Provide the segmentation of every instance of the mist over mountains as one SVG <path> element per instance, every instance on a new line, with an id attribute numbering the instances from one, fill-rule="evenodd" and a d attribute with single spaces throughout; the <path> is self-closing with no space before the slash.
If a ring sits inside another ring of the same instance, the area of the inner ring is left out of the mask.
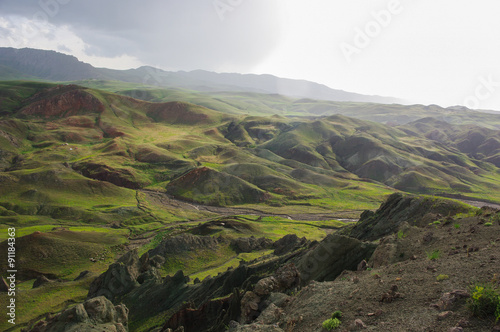
<path id="1" fill-rule="evenodd" d="M 239 91 L 263 93 L 335 101 L 372 102 L 389 104 L 402 102 L 396 98 L 364 95 L 330 88 L 324 85 L 304 80 L 300 80 L 281 78 L 271 75 L 240 74 L 232 73 L 218 73 L 201 70 L 171 72 L 148 66 L 126 70 L 117 70 L 102 68 L 96 68 L 89 64 L 79 61 L 76 57 L 56 52 L 26 48 L 22 49 L 6 48 L 0 48 L 0 79 L 39 79 L 55 81 L 75 81 L 88 79 L 109 80 L 128 82 L 163 87 L 172 87 L 192 89 L 200 91 Z"/>

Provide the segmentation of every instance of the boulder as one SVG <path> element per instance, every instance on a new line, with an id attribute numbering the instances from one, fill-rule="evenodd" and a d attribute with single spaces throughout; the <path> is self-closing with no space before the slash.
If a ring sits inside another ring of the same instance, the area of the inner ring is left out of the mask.
<path id="1" fill-rule="evenodd" d="M 78 304 L 42 321 L 38 322 L 29 332 L 74 332 L 85 331 L 94 332 L 109 331 L 124 332 L 128 331 L 128 308 L 124 305 L 114 305 L 107 299 L 103 296 L 99 296 L 88 300 L 83 303 Z"/>
<path id="2" fill-rule="evenodd" d="M 273 248 L 275 249 L 274 254 L 278 256 L 281 255 L 291 252 L 307 244 L 307 240 L 305 237 L 301 238 L 298 238 L 298 236 L 294 234 L 290 234 L 286 235 L 282 238 L 278 240 L 273 244 Z"/>
<path id="3" fill-rule="evenodd" d="M 231 241 L 231 245 L 235 248 L 237 252 L 243 252 L 247 253 L 249 252 L 261 250 L 269 248 L 273 245 L 273 241 L 264 237 L 258 238 L 252 236 L 247 238 L 236 238 Z"/>
<path id="4" fill-rule="evenodd" d="M 102 295 L 112 301 L 116 298 L 125 295 L 147 280 L 152 280 L 160 282 L 161 278 L 160 274 L 153 265 L 156 265 L 156 260 L 150 260 L 148 253 L 139 258 L 137 248 L 122 256 L 116 263 L 110 265 L 107 271 L 102 274 L 92 282 L 89 289 L 88 298 L 98 297 Z"/>
<path id="5" fill-rule="evenodd" d="M 360 240 L 345 236 L 336 234 L 330 234 L 315 247 L 301 258 L 297 264 L 297 268 L 303 281 L 307 282 L 312 280 L 321 281 L 329 281 L 333 280 L 345 270 L 356 270 L 359 262 L 370 257 L 376 248 L 375 244 L 360 241 Z"/>
<path id="6" fill-rule="evenodd" d="M 48 279 L 46 276 L 42 275 L 41 275 L 37 277 L 37 278 L 34 282 L 32 288 L 37 288 L 48 283 L 54 282 L 55 281 Z"/>

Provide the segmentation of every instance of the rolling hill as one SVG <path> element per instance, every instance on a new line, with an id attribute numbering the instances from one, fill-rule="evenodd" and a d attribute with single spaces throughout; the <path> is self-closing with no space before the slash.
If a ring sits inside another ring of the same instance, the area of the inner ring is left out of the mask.
<path id="1" fill-rule="evenodd" d="M 393 195 L 376 213 L 364 211 L 357 225 L 343 228 L 365 209 L 375 209 L 387 196 L 399 191 L 500 202 L 500 135 L 498 115 L 435 107 L 329 102 L 264 94 L 233 92 L 205 93 L 180 89 L 136 89 L 129 82 L 81 81 L 88 86 L 34 81 L 2 81 L 0 85 L 0 234 L 5 241 L 7 227 L 16 227 L 20 252 L 19 294 L 20 320 L 26 326 L 55 323 L 45 314 L 65 309 L 68 303 L 83 302 L 86 296 L 110 295 L 114 302 L 123 300 L 130 310 L 130 330 L 186 325 L 185 316 L 195 325 L 208 316 L 221 331 L 229 319 L 209 312 L 239 312 L 243 302 L 238 287 L 247 291 L 263 277 L 273 275 L 293 258 L 301 270 L 302 281 L 307 281 L 308 257 L 327 257 L 316 251 L 333 239 L 338 256 L 310 280 L 334 280 L 343 269 L 355 269 L 359 261 L 373 255 L 402 263 L 420 273 L 428 266 L 424 253 L 433 248 L 420 240 L 433 230 L 442 238 L 460 234 L 462 243 L 473 233 L 483 237 L 498 229 L 498 213 L 478 209 L 446 199 Z M 401 227 L 403 232 L 394 245 L 381 238 Z M 481 245 L 493 252 L 495 232 L 481 240 Z M 366 272 L 358 277 L 364 285 L 375 279 Z M 412 242 L 417 244 L 418 259 L 410 259 Z M 275 111 L 290 108 L 297 111 L 286 116 Z M 306 320 L 317 325 L 322 322 L 307 313 Z M 424 275 L 427 285 L 435 284 L 435 276 Z M 450 246 L 433 239 L 443 253 Z M 113 286 L 116 279 L 125 280 L 125 288 Z M 158 304 L 150 308 L 141 302 L 145 298 Z M 482 261 L 479 256 L 468 262 L 470 267 Z M 448 259 L 458 267 L 458 256 Z M 380 274 L 390 271 L 378 264 Z M 467 281 L 453 281 L 461 288 Z M 139 92 L 149 98 L 133 98 Z M 469 258 L 469 249 L 459 257 Z M 459 275 L 447 268 L 443 273 Z M 475 327 L 486 325 L 474 320 Z M 366 238 L 377 243 L 360 242 Z M 417 308 L 427 300 L 419 299 Z M 72 316 L 71 307 L 64 317 Z M 403 326 L 393 318 L 394 326 Z M 332 234 L 343 227 L 342 234 Z M 386 256 L 383 249 L 393 250 Z M 404 285 L 415 284 L 405 279 Z"/>

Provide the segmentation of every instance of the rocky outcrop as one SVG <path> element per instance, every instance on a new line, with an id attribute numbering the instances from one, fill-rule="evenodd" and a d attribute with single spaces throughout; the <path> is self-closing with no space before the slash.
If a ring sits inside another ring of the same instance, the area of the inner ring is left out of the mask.
<path id="1" fill-rule="evenodd" d="M 263 237 L 259 238 L 256 238 L 253 236 L 245 238 L 236 238 L 231 241 L 231 246 L 238 252 L 244 252 L 246 253 L 270 248 L 273 244 L 273 241 L 269 239 Z"/>
<path id="2" fill-rule="evenodd" d="M 330 234 L 313 249 L 300 258 L 297 267 L 303 280 L 307 282 L 312 280 L 321 281 L 329 281 L 333 280 L 345 270 L 356 270 L 358 265 L 362 260 L 370 257 L 376 248 L 375 244 L 365 242 L 352 238 L 335 234 Z"/>
<path id="3" fill-rule="evenodd" d="M 37 277 L 37 278 L 34 282 L 32 288 L 37 288 L 46 284 L 56 282 L 60 282 L 60 280 L 51 280 L 44 275 L 41 275 Z"/>
<path id="4" fill-rule="evenodd" d="M 406 222 L 411 226 L 424 226 L 428 223 L 443 216 L 450 215 L 454 215 L 468 210 L 465 205 L 449 200 L 432 197 L 410 196 L 399 193 L 395 193 L 390 196 L 380 207 L 376 212 L 366 211 L 362 213 L 359 221 L 351 230 L 349 236 L 362 240 L 368 240 L 373 241 L 398 230 L 401 223 Z"/>
<path id="5" fill-rule="evenodd" d="M 191 308 L 189 307 L 183 308 L 175 313 L 165 324 L 162 329 L 162 331 L 171 331 L 176 330 L 181 327 L 187 332 L 192 331 L 204 331 L 209 327 L 213 327 L 212 331 L 223 330 L 225 325 L 222 322 L 232 319 L 236 319 L 239 315 L 239 304 L 241 300 L 241 297 L 238 290 L 234 290 L 230 296 L 220 299 L 211 300 L 202 304 L 199 308 Z"/>
<path id="6" fill-rule="evenodd" d="M 302 247 L 308 243 L 307 239 L 304 237 L 300 238 L 295 234 L 288 234 L 283 237 L 275 242 L 274 241 L 273 247 L 275 250 L 273 255 L 283 255 L 287 253 L 291 252 L 301 247 Z"/>
<path id="7" fill-rule="evenodd" d="M 109 266 L 108 270 L 95 279 L 90 286 L 88 298 L 100 296 L 104 296 L 112 301 L 130 292 L 141 284 L 148 280 L 158 281 L 162 279 L 157 269 L 165 261 L 160 257 L 154 257 L 150 260 L 147 252 L 139 259 L 137 248 L 122 256 L 117 262 Z"/>
<path id="8" fill-rule="evenodd" d="M 263 300 L 273 293 L 282 293 L 294 288 L 299 287 L 301 279 L 299 271 L 293 263 L 290 263 L 279 268 L 274 275 L 259 280 L 252 291 L 247 291 L 244 295 L 241 301 L 241 321 L 244 323 L 249 323 L 259 316 L 271 303 Z"/>
<path id="9" fill-rule="evenodd" d="M 37 323 L 29 332 L 78 332 L 82 331 L 95 332 L 109 331 L 122 332 L 128 331 L 128 308 L 123 304 L 114 306 L 110 301 L 103 296 L 100 296 L 76 305 L 61 312 L 51 317 Z"/>

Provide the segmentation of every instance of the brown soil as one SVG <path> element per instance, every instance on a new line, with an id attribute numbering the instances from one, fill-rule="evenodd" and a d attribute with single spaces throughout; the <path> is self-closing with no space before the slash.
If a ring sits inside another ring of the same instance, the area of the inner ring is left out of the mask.
<path id="1" fill-rule="evenodd" d="M 451 221 L 447 224 L 431 225 L 421 228 L 402 225 L 403 233 L 391 235 L 380 241 L 388 244 L 385 251 L 380 245 L 373 256 L 379 260 L 369 262 L 369 266 L 380 265 L 378 267 L 364 271 L 346 271 L 333 282 L 312 282 L 301 290 L 297 295 L 291 296 L 282 308 L 276 309 L 275 320 L 265 322 L 263 318 L 258 318 L 254 324 L 242 327 L 236 331 L 326 331 L 321 326 L 322 322 L 330 317 L 334 311 L 339 310 L 343 312 L 342 324 L 338 331 L 447 331 L 456 326 L 461 326 L 466 331 L 491 331 L 495 323 L 493 319 L 479 319 L 471 316 L 464 298 L 460 298 L 448 308 L 437 309 L 433 305 L 439 302 L 444 293 L 460 290 L 468 291 L 471 282 L 500 282 L 500 223 L 494 220 L 492 227 L 483 225 L 489 218 L 479 217 L 470 217 Z M 440 254 L 438 259 L 430 260 L 427 256 L 438 249 Z M 355 319 L 360 319 L 367 327 L 361 328 L 354 325 Z M 449 279 L 437 281 L 437 275 L 447 275 Z"/>

